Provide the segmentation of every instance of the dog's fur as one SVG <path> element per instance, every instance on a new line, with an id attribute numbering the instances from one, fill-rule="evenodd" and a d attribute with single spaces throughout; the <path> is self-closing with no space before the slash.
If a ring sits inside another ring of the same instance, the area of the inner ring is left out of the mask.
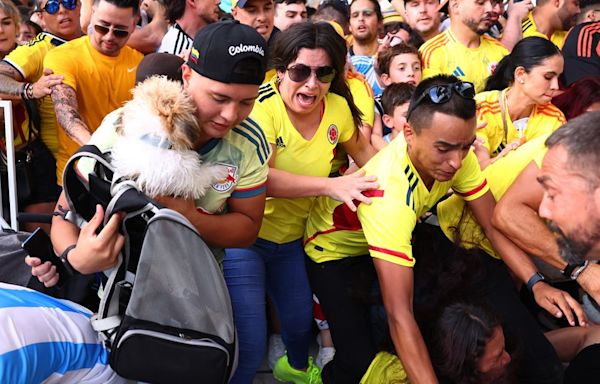
<path id="1" fill-rule="evenodd" d="M 190 199 L 197 199 L 203 196 L 209 186 L 225 178 L 227 174 L 225 167 L 215 164 L 202 164 L 199 153 L 193 149 L 199 138 L 200 129 L 196 117 L 196 107 L 194 102 L 182 89 L 180 84 L 164 77 L 154 76 L 136 86 L 133 92 L 133 99 L 125 104 L 117 121 L 118 139 L 111 151 L 116 174 L 133 180 L 139 189 L 150 197 L 165 196 Z"/>

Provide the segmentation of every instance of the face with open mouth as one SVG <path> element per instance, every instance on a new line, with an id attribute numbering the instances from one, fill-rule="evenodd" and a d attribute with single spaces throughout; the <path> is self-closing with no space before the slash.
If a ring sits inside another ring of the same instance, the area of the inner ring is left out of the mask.
<path id="1" fill-rule="evenodd" d="M 319 113 L 319 106 L 323 98 L 329 90 L 331 82 L 324 82 L 317 77 L 317 72 L 322 71 L 322 68 L 331 67 L 332 63 L 330 57 L 324 49 L 320 48 L 313 49 L 303 48 L 299 50 L 297 58 L 288 64 L 288 70 L 284 72 L 279 72 L 278 76 L 280 80 L 279 91 L 289 114 L 304 117 L 313 113 Z M 305 79 L 298 81 L 298 77 L 294 78 L 294 73 L 290 74 L 289 68 L 294 68 L 299 66 L 307 66 L 311 68 L 310 75 Z"/>
<path id="2" fill-rule="evenodd" d="M 41 12 L 40 16 L 45 24 L 45 30 L 67 40 L 73 39 L 81 35 L 80 18 L 80 4 L 79 1 L 76 8 L 72 10 L 66 9 L 62 3 L 59 7 L 57 12 L 53 14 L 46 12 Z M 48 1 L 42 1 L 39 5 L 44 6 Z"/>

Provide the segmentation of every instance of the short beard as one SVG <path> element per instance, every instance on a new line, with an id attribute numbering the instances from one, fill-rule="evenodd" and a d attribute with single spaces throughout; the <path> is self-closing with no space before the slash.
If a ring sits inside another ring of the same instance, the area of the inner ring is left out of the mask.
<path id="1" fill-rule="evenodd" d="M 467 26 L 467 27 L 478 35 L 480 36 L 488 32 L 491 27 L 490 25 L 490 28 L 480 28 L 479 26 L 479 22 L 474 20 L 475 19 L 467 19 L 462 22 Z"/>
<path id="2" fill-rule="evenodd" d="M 377 34 L 374 35 L 368 34 L 367 35 L 360 37 L 355 36 L 353 37 L 354 41 L 358 43 L 358 45 L 367 45 L 377 40 Z"/>
<path id="3" fill-rule="evenodd" d="M 557 234 L 556 240 L 559 247 L 560 255 L 563 260 L 570 264 L 581 264 L 586 260 L 586 256 L 593 247 L 593 246 L 598 239 L 598 236 L 593 234 L 585 240 L 579 240 L 568 236 L 554 223 L 551 222 L 546 225 L 556 236 Z M 598 223 L 594 223 L 597 230 L 600 229 Z M 596 235 L 599 232 L 595 230 Z"/>

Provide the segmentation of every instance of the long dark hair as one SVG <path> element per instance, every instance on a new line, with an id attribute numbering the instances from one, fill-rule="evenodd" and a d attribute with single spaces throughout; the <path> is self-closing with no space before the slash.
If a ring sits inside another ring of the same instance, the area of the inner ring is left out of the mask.
<path id="1" fill-rule="evenodd" d="M 339 95 L 346 99 L 356 126 L 361 125 L 361 114 L 359 110 L 356 106 L 349 88 L 345 80 L 345 69 L 347 50 L 345 41 L 335 30 L 329 23 L 321 22 L 316 23 L 308 22 L 303 22 L 291 26 L 278 34 L 270 53 L 269 68 L 284 72 L 292 61 L 296 59 L 301 48 L 314 49 L 321 48 L 327 53 L 336 71 L 336 75 L 330 86 L 330 91 Z"/>
<path id="2" fill-rule="evenodd" d="M 500 324 L 498 318 L 490 311 L 480 306 L 464 303 L 455 303 L 445 308 L 437 324 L 438 330 L 431 356 L 434 363 L 440 374 L 456 383 L 479 383 L 483 382 L 479 368 L 479 362 L 485 351 L 486 344 Z"/>
<path id="3" fill-rule="evenodd" d="M 534 36 L 525 38 L 518 42 L 514 47 L 511 53 L 503 58 L 498 64 L 495 70 L 487 80 L 486 84 L 485 91 L 505 89 L 514 82 L 514 73 L 517 67 L 523 67 L 528 74 L 534 67 L 541 65 L 543 61 L 550 57 L 557 55 L 563 56 L 560 49 L 549 40 L 539 37 Z"/>

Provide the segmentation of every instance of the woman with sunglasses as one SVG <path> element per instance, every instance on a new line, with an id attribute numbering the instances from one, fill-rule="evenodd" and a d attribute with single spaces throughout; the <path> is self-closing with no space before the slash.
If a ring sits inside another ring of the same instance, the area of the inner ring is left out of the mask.
<path id="1" fill-rule="evenodd" d="M 277 310 L 281 322 L 282 336 L 288 352 L 275 364 L 274 375 L 279 380 L 297 383 L 320 383 L 320 371 L 307 356 L 312 324 L 312 294 L 305 269 L 303 243 L 306 219 L 315 196 L 326 195 L 346 203 L 353 211 L 359 202 L 370 203 L 361 191 L 378 187 L 373 178 L 365 177 L 363 172 L 336 178 L 328 178 L 335 150 L 338 143 L 361 166 L 376 152 L 356 128 L 360 123 L 360 115 L 344 79 L 344 68 L 347 52 L 345 42 L 328 23 L 301 23 L 292 26 L 278 36 L 271 52 L 271 65 L 278 75 L 261 87 L 251 116 L 263 129 L 269 145 L 273 148 L 267 185 L 267 200 L 261 229 L 256 243 L 252 247 L 241 249 L 228 249 L 224 263 L 224 272 L 232 300 L 240 344 L 239 365 L 231 383 L 251 383 L 266 349 L 265 293 L 269 294 Z"/>
<path id="2" fill-rule="evenodd" d="M 516 44 L 512 52 L 501 60 L 493 74 L 488 78 L 485 91 L 476 96 L 478 123 L 487 123 L 487 125 L 478 131 L 478 137 L 483 141 L 481 145 L 476 145 L 476 153 L 483 169 L 497 158 L 516 148 L 525 142 L 539 136 L 550 133 L 565 123 L 566 119 L 561 111 L 550 102 L 559 89 L 558 77 L 563 71 L 564 61 L 560 50 L 548 40 L 540 37 L 528 37 Z"/>

